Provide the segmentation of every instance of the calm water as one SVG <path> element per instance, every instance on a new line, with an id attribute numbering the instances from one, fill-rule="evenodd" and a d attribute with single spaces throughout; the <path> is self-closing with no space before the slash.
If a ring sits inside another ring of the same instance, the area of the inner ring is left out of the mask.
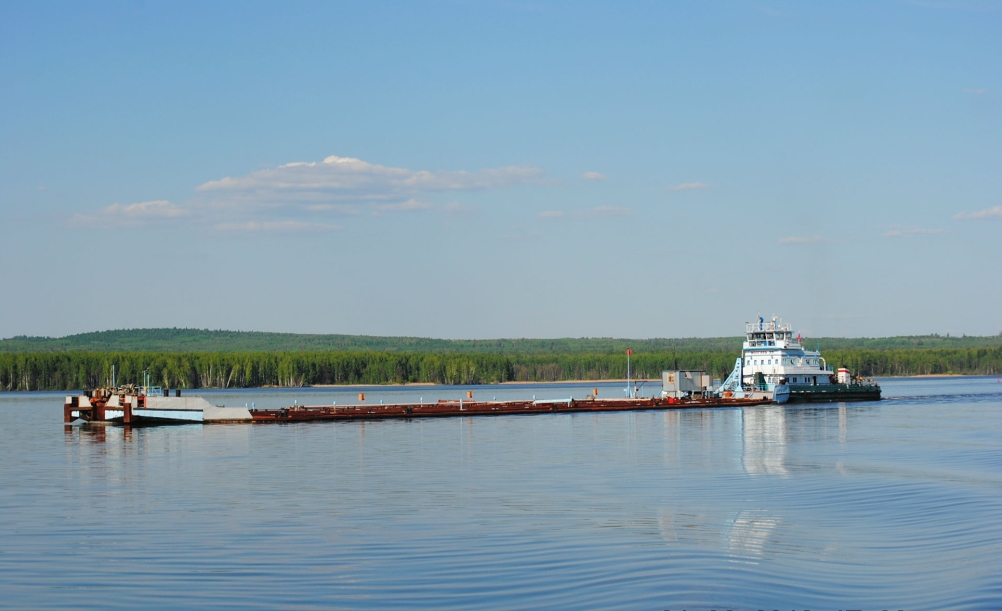
<path id="1" fill-rule="evenodd" d="M 994 378 L 882 380 L 887 400 L 878 403 L 612 414 L 545 415 L 358 423 L 186 426 L 133 429 L 61 425 L 63 393 L 0 393 L 0 608 L 117 608 L 160 607 L 329 609 L 813 609 L 1002 609 L 1002 385 Z M 349 401 L 358 390 L 303 389 L 201 392 L 215 404 L 264 406 Z M 476 398 L 584 396 L 589 387 L 476 387 Z M 367 388 L 367 402 L 460 397 L 466 388 Z M 622 385 L 604 384 L 602 396 L 622 396 Z"/>

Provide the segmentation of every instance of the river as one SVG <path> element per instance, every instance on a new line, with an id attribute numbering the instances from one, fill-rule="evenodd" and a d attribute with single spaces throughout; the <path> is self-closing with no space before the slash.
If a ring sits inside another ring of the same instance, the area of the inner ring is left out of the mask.
<path id="1" fill-rule="evenodd" d="M 0 608 L 59 609 L 162 608 L 409 609 L 673 609 L 947 610 L 1002 608 L 1002 386 L 994 377 L 880 379 L 886 400 L 869 403 L 638 412 L 263 425 L 193 425 L 133 428 L 61 424 L 63 393 L 0 393 Z M 461 397 L 468 387 L 397 387 L 227 390 L 199 392 L 215 404 L 272 406 L 349 402 L 364 391 L 368 402 Z M 597 386 L 601 396 L 623 396 L 623 384 L 473 386 L 475 398 L 579 398 Z"/>

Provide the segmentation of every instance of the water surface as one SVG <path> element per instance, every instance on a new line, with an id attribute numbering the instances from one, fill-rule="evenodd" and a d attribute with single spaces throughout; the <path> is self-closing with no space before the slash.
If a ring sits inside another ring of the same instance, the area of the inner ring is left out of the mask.
<path id="1" fill-rule="evenodd" d="M 602 414 L 576 414 L 274 425 L 193 425 L 141 428 L 61 425 L 63 393 L 0 393 L 0 608 L 119 608 L 156 607 L 342 609 L 430 608 L 439 609 L 989 609 L 1002 607 L 1002 386 L 996 378 L 882 379 L 886 401 L 870 403 Z M 359 389 L 315 389 L 200 392 L 215 404 L 270 406 L 352 402 Z M 597 385 L 474 386 L 476 398 L 581 397 Z M 465 397 L 466 387 L 375 387 L 364 389 L 367 402 Z M 622 384 L 601 384 L 600 396 L 622 396 Z"/>

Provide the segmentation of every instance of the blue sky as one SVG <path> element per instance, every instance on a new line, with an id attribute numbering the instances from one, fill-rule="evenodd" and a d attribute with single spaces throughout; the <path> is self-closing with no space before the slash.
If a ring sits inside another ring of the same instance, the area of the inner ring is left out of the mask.
<path id="1" fill-rule="evenodd" d="M 598 336 L 641 337 L 737 335 L 755 315 L 779 315 L 810 335 L 997 334 L 1002 325 L 1002 2 L 987 0 L 923 2 L 490 2 L 382 3 L 2 3 L 0 19 L 0 335 L 57 335 L 116 328 L 177 327 L 464 338 Z"/>

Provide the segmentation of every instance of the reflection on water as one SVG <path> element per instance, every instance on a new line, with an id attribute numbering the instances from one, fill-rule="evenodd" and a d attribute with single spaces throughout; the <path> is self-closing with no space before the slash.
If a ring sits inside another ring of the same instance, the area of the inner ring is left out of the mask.
<path id="1" fill-rule="evenodd" d="M 751 475 L 787 475 L 785 463 L 785 450 L 787 438 L 785 415 L 785 406 L 761 406 L 742 410 L 742 439 L 743 443 L 742 462 L 745 472 Z"/>
<path id="2" fill-rule="evenodd" d="M 966 382 L 884 381 L 887 402 L 864 404 L 399 421 L 128 428 L 61 424 L 61 396 L 0 395 L 0 593 L 10 607 L 227 607 L 503 609 L 507 608 L 738 609 L 782 608 L 971 609 L 1002 607 L 1002 416 L 1002 393 L 975 378 Z M 305 389 L 216 392 L 213 403 L 306 404 Z M 568 395 L 567 388 L 525 388 L 519 393 Z M 386 397 L 429 389 L 381 389 Z M 476 393 L 513 393 L 508 387 L 482 388 Z"/>
<path id="3" fill-rule="evenodd" d="M 767 541 L 770 535 L 779 525 L 779 519 L 768 517 L 767 512 L 750 510 L 741 512 L 732 522 L 728 538 L 728 553 L 733 556 L 757 558 L 762 555 Z"/>

